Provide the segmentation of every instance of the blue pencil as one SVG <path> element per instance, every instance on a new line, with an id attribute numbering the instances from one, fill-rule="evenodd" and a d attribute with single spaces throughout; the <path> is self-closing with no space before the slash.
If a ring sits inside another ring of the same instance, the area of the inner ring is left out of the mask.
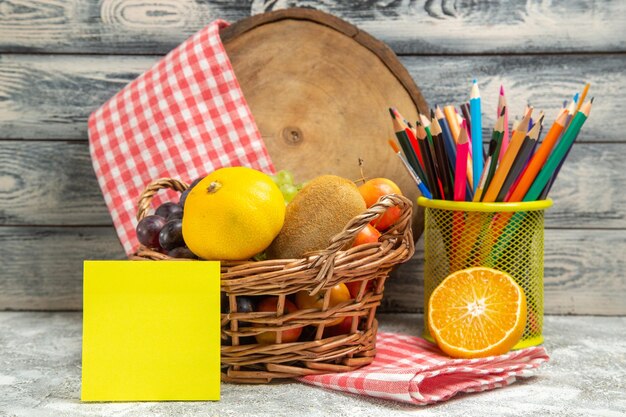
<path id="1" fill-rule="evenodd" d="M 481 99 L 477 83 L 474 79 L 470 97 L 471 134 L 472 142 L 473 179 L 473 184 L 479 184 L 481 174 L 483 170 L 484 163 L 483 158 L 482 131 L 481 108 Z"/>

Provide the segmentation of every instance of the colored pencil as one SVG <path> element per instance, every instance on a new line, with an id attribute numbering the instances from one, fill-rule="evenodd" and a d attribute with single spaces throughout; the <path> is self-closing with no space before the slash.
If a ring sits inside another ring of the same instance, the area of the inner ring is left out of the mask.
<path id="1" fill-rule="evenodd" d="M 423 114 L 419 113 L 419 121 L 422 125 L 427 135 L 428 141 L 428 143 L 432 144 L 433 143 L 431 130 L 430 128 L 431 122 L 429 118 Z"/>
<path id="2" fill-rule="evenodd" d="M 488 169 L 488 173 L 485 179 L 485 183 L 477 201 L 481 201 L 484 195 L 484 190 L 488 188 L 494 176 L 498 163 L 501 147 L 503 142 L 504 128 L 504 116 L 503 112 L 507 110 L 504 107 L 500 115 L 497 120 L 493 130 L 489 148 L 488 156 L 490 156 L 492 161 Z M 476 192 L 474 195 L 474 201 L 476 198 Z M 487 170 L 486 166 L 484 170 Z"/>
<path id="3" fill-rule="evenodd" d="M 483 156 L 482 131 L 481 108 L 481 99 L 478 87 L 477 81 L 474 79 L 470 95 L 471 132 L 472 144 L 473 176 L 473 184 L 478 184 L 480 180 L 480 176 L 483 170 L 484 163 Z"/>
<path id="4" fill-rule="evenodd" d="M 433 141 L 435 153 L 435 160 L 438 178 L 441 180 L 443 190 L 443 194 L 446 200 L 453 200 L 454 194 L 453 181 L 451 177 L 448 158 L 444 143 L 441 129 L 438 122 L 433 113 L 433 116 L 431 124 L 431 132 L 433 137 Z"/>
<path id="5" fill-rule="evenodd" d="M 498 161 L 501 160 L 508 146 L 509 142 L 509 131 L 508 112 L 508 108 L 506 98 L 504 91 L 504 88 L 501 84 L 498 104 L 497 117 L 501 115 L 504 110 L 503 129 L 504 127 L 503 134 L 502 143 L 500 148 L 500 152 L 498 156 Z"/>
<path id="6" fill-rule="evenodd" d="M 437 104 L 435 111 L 435 115 L 441 129 L 448 158 L 450 169 L 454 171 L 456 164 L 456 144 L 453 138 L 447 121 L 440 107 Z"/>
<path id="7" fill-rule="evenodd" d="M 491 165 L 495 165 L 494 161 L 496 161 L 495 155 L 489 155 L 486 162 L 484 167 L 483 172 L 479 181 L 479 184 L 474 194 L 473 202 L 480 202 L 480 199 L 486 184 L 487 177 L 489 169 Z"/>
<path id="8" fill-rule="evenodd" d="M 565 157 L 560 161 L 559 165 L 542 191 L 538 198 L 540 200 L 547 198 L 547 196 L 553 185 L 564 162 L 569 154 L 569 149 Z M 567 108 L 568 116 L 567 115 L 565 126 L 563 130 L 566 131 L 573 118 L 576 111 L 578 100 L 578 92 L 574 97 L 574 99 Z"/>
<path id="9" fill-rule="evenodd" d="M 563 110 L 559 115 L 546 135 L 543 141 L 532 158 L 527 169 L 523 174 L 519 182 L 508 199 L 508 201 L 515 202 L 520 202 L 532 184 L 539 171 L 544 164 L 562 132 L 565 125 L 568 114 L 567 110 Z"/>
<path id="10" fill-rule="evenodd" d="M 392 118 L 394 121 L 394 129 L 404 128 L 408 139 L 419 162 L 421 170 L 423 171 L 424 164 L 423 162 L 423 158 L 419 149 L 415 134 L 415 129 L 411 126 L 409 122 L 404 119 L 397 109 L 391 109 L 396 118 L 394 118 L 392 114 Z"/>
<path id="11" fill-rule="evenodd" d="M 393 150 L 402 162 L 406 170 L 412 178 L 418 187 L 422 195 L 427 198 L 432 199 L 432 196 L 425 184 L 421 180 L 417 174 L 411 166 L 408 161 L 405 157 L 401 152 L 396 143 L 391 140 L 387 140 L 389 144 Z"/>
<path id="12" fill-rule="evenodd" d="M 447 121 L 452 135 L 453 140 L 458 144 L 458 139 L 460 131 L 460 126 L 457 119 L 455 110 L 453 106 L 444 106 L 443 111 Z"/>
<path id="13" fill-rule="evenodd" d="M 543 115 L 542 115 L 528 133 L 524 140 L 507 176 L 496 198 L 496 202 L 501 202 L 505 201 L 505 198 L 509 192 L 513 184 L 518 178 L 529 159 L 539 136 L 541 126 L 543 119 Z"/>
<path id="14" fill-rule="evenodd" d="M 544 188 L 537 200 L 546 200 L 547 196 L 552 188 L 565 160 L 566 160 L 569 155 L 571 151 L 572 147 L 570 147 L 559 165 Z M 577 134 L 574 140 L 575 142 L 579 134 Z"/>
<path id="15" fill-rule="evenodd" d="M 457 152 L 457 156 L 455 170 L 455 180 L 454 185 L 455 189 L 454 198 L 455 201 L 465 201 L 466 197 L 466 175 L 467 157 L 469 144 L 468 143 L 466 130 L 463 126 L 460 133 L 458 142 L 456 146 Z"/>
<path id="16" fill-rule="evenodd" d="M 590 83 L 587 83 L 583 89 L 583 90 L 578 100 L 577 101 L 576 113 L 579 112 L 586 97 L 588 93 L 590 87 Z"/>
<path id="17" fill-rule="evenodd" d="M 393 110 L 389 109 L 392 118 L 395 134 L 406 158 L 413 169 L 418 175 L 423 182 L 426 177 L 417 156 L 416 151 L 410 142 L 409 136 L 399 120 Z"/>
<path id="18" fill-rule="evenodd" d="M 539 196 L 548 182 L 550 178 L 567 154 L 579 132 L 589 115 L 593 101 L 593 99 L 583 105 L 570 124 L 559 142 L 555 147 L 545 164 L 535 179 L 522 201 L 535 201 Z"/>
<path id="19" fill-rule="evenodd" d="M 427 186 L 434 198 L 441 199 L 441 196 L 438 184 L 435 167 L 431 152 L 430 150 L 426 132 L 424 127 L 419 120 L 416 124 L 417 134 L 417 138 L 420 149 L 424 158 L 425 168 L 425 175 L 427 179 Z"/>
<path id="20" fill-rule="evenodd" d="M 513 132 L 509 145 L 505 154 L 495 172 L 492 180 L 483 196 L 482 201 L 487 202 L 495 202 L 498 195 L 522 144 L 526 135 L 528 123 L 532 113 L 532 108 L 520 123 L 517 130 Z"/>

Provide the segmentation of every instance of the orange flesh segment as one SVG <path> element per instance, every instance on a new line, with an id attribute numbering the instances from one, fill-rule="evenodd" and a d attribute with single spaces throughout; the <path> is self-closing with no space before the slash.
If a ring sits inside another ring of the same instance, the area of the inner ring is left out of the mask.
<path id="1" fill-rule="evenodd" d="M 443 351 L 454 357 L 479 357 L 505 353 L 517 342 L 523 333 L 526 317 L 526 304 L 523 290 L 507 274 L 488 268 L 472 268 L 454 273 L 444 280 L 431 295 L 429 306 L 429 324 L 431 333 Z"/>

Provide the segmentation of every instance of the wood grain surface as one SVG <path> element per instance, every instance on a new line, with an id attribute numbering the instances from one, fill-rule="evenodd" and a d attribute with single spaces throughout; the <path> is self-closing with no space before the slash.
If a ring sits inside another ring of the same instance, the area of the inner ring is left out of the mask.
<path id="1" fill-rule="evenodd" d="M 78 309 L 82 304 L 82 272 L 83 259 L 123 259 L 125 255 L 113 229 L 108 227 L 0 227 L 0 246 L 2 253 L 0 260 L 0 305 L 4 309 L 55 310 Z"/>
<path id="2" fill-rule="evenodd" d="M 0 268 L 3 272 L 0 281 L 0 304 L 5 309 L 48 310 L 76 310 L 82 307 L 82 260 L 87 259 L 122 259 L 123 253 L 112 228 L 91 227 L 0 227 L 0 243 L 3 249 L 3 255 L 0 259 Z M 545 310 L 547 314 L 579 314 L 626 315 L 626 303 L 623 296 L 623 289 L 626 284 L 626 277 L 622 272 L 626 267 L 626 259 L 623 255 L 623 249 L 626 244 L 626 233 L 619 230 L 587 230 L 547 229 L 545 235 Z M 416 254 L 412 260 L 401 266 L 387 282 L 382 310 L 386 312 L 420 312 L 423 307 L 423 245 L 420 239 L 416 248 Z"/>
<path id="3" fill-rule="evenodd" d="M 593 83 L 589 95 L 597 96 L 592 115 L 578 141 L 624 141 L 619 114 L 626 114 L 626 99 L 619 86 L 626 86 L 626 74 L 623 70 L 624 56 L 610 54 L 606 55 L 594 55 L 592 59 L 585 55 L 559 55 L 456 57 L 401 57 L 401 61 L 415 80 L 429 104 L 459 104 L 467 100 L 472 77 L 479 78 L 483 102 L 485 135 L 494 124 L 499 86 L 504 84 L 510 104 L 511 119 L 520 114 L 527 103 L 546 111 L 547 120 L 553 120 L 558 108 L 587 82 Z M 1 55 L 0 60 L 0 138 L 86 140 L 86 121 L 89 114 L 133 79 L 153 65 L 160 58 L 155 56 L 83 56 Z M 261 129 L 262 135 L 274 135 L 276 132 L 265 132 Z M 386 113 L 386 106 L 379 110 Z"/>
<path id="4" fill-rule="evenodd" d="M 164 54 L 203 26 L 218 18 L 233 21 L 255 14 L 295 6 L 319 9 L 342 18 L 386 42 L 399 54 L 462 54 L 485 53 L 512 54 L 542 52 L 612 52 L 626 50 L 626 3 L 618 0 L 573 1 L 557 0 L 480 2 L 465 0 L 394 1 L 284 0 L 207 1 L 179 0 L 5 0 L 0 5 L 0 52 L 94 53 L 103 54 Z"/>
<path id="5" fill-rule="evenodd" d="M 111 225 L 111 221 L 93 172 L 86 142 L 24 141 L 0 141 L 0 225 Z M 603 144 L 591 143 L 577 143 L 574 147 L 550 195 L 555 205 L 545 213 L 547 228 L 615 228 L 626 229 L 626 195 L 622 191 L 626 178 L 622 156 L 626 154 L 626 143 Z"/>
<path id="6" fill-rule="evenodd" d="M 595 97 L 593 110 L 551 194 L 556 204 L 546 214 L 546 313 L 555 314 L 626 315 L 625 249 L 626 223 L 626 171 L 623 166 L 626 144 L 621 117 L 625 112 L 626 2 L 614 0 L 552 0 L 480 2 L 466 0 L 390 1 L 285 0 L 207 1 L 176 0 L 0 0 L 0 254 L 0 309 L 80 309 L 82 259 L 117 259 L 123 256 L 91 167 L 87 146 L 86 120 L 90 113 L 195 31 L 217 18 L 233 21 L 252 15 L 293 6 L 313 8 L 334 14 L 387 43 L 397 54 L 430 105 L 467 101 L 470 80 L 478 77 L 483 100 L 485 131 L 494 123 L 498 87 L 505 85 L 512 118 L 528 103 L 545 111 L 550 122 L 561 102 L 580 89 L 584 82 L 592 82 L 590 95 Z M 389 312 L 421 311 L 422 242 L 414 259 L 398 270 L 386 289 L 383 310 Z M 266 138 L 276 132 L 261 131 Z"/>

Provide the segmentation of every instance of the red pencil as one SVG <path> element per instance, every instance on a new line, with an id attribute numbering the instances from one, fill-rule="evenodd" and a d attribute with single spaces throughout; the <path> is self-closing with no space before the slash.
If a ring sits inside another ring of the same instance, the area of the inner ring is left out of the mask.
<path id="1" fill-rule="evenodd" d="M 457 154 L 455 171 L 454 190 L 454 201 L 465 201 L 466 197 L 466 180 L 467 166 L 469 147 L 466 124 L 464 123 L 461 128 L 459 135 L 457 146 Z"/>

